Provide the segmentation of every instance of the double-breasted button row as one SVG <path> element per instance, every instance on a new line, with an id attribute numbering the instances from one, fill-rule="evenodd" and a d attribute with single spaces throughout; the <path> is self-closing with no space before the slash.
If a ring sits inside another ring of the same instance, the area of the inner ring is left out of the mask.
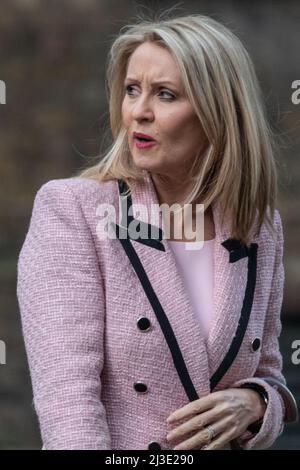
<path id="1" fill-rule="evenodd" d="M 137 320 L 137 325 L 139 329 L 143 332 L 144 332 L 148 331 L 152 329 L 152 326 L 150 321 L 147 317 L 143 316 Z M 148 388 L 146 384 L 142 382 L 139 381 L 134 383 L 134 389 L 139 393 L 143 394 L 148 392 Z M 251 343 L 251 349 L 254 353 L 256 351 L 260 348 L 261 344 L 261 341 L 257 336 Z M 158 442 L 154 441 L 153 441 L 148 444 L 148 449 L 151 450 L 161 450 L 161 446 Z"/>
<path id="2" fill-rule="evenodd" d="M 148 392 L 148 388 L 146 384 L 142 382 L 135 382 L 134 385 L 134 389 L 139 393 L 146 393 Z M 148 444 L 148 449 L 151 450 L 159 450 L 161 449 L 161 445 L 157 442 L 155 441 L 153 441 Z"/>
<path id="3" fill-rule="evenodd" d="M 142 331 L 148 331 L 152 328 L 151 323 L 147 317 L 146 317 L 143 316 L 138 319 L 137 324 L 138 328 Z M 142 382 L 139 381 L 134 383 L 134 389 L 139 393 L 146 393 L 148 390 L 148 388 L 146 384 Z"/>
<path id="4" fill-rule="evenodd" d="M 139 329 L 143 332 L 151 331 L 152 327 L 150 320 L 147 317 L 143 316 L 137 320 L 137 325 Z M 148 392 L 148 388 L 146 384 L 142 382 L 139 381 L 134 383 L 134 389 L 139 393 L 143 394 Z M 161 450 L 161 446 L 158 442 L 154 441 L 153 441 L 148 444 L 148 449 L 151 450 Z"/>

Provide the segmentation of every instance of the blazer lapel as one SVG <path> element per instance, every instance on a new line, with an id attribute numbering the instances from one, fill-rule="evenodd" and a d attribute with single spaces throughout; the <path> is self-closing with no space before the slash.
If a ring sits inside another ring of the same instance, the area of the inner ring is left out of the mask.
<path id="1" fill-rule="evenodd" d="M 257 244 L 252 244 L 250 250 L 237 241 L 230 238 L 229 226 L 220 226 L 220 209 L 217 202 L 212 205 L 215 226 L 214 261 L 214 290 L 212 320 L 209 336 L 206 341 L 201 331 L 196 313 L 193 309 L 172 251 L 164 234 L 164 224 L 161 213 L 157 213 L 156 222 L 150 226 L 148 217 L 154 204 L 159 205 L 154 185 L 150 173 L 144 170 L 145 184 L 137 184 L 130 197 L 122 197 L 122 193 L 127 187 L 123 180 L 118 180 L 116 189 L 120 195 L 122 218 L 121 224 L 117 224 L 114 228 L 155 314 L 168 345 L 175 366 L 184 389 L 190 401 L 194 400 L 212 391 L 222 379 L 237 353 L 245 331 L 251 310 L 255 284 Z M 134 226 L 138 226 L 141 232 L 150 234 L 150 230 L 154 228 L 155 237 L 148 239 L 143 235 L 137 239 L 130 228 L 132 221 Z M 132 213 L 125 221 L 124 214 L 132 203 Z"/>
<path id="2" fill-rule="evenodd" d="M 222 228 L 220 224 L 221 217 L 219 204 L 213 204 L 213 214 L 216 234 L 214 246 L 214 280 L 212 321 L 207 342 L 207 349 L 210 372 L 210 386 L 211 390 L 217 387 L 235 359 L 247 328 L 253 301 L 256 279 L 256 263 L 258 243 L 251 243 L 250 248 L 236 240 L 230 238 L 230 229 L 227 223 Z"/>

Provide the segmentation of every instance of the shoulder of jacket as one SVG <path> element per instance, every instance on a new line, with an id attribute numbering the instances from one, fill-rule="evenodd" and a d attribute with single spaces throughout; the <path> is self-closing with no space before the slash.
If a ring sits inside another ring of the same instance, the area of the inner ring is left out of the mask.
<path id="1" fill-rule="evenodd" d="M 274 214 L 273 218 L 271 218 L 274 229 L 276 233 L 275 238 L 277 238 L 280 233 L 281 231 L 282 233 L 282 223 L 281 216 L 279 211 L 276 207 L 274 210 Z M 261 227 L 261 229 L 259 235 L 259 239 L 266 239 L 269 241 L 274 240 L 271 233 L 268 225 L 267 224 L 267 220 L 265 219 Z M 256 218 L 255 227 L 257 227 L 258 222 Z M 269 205 L 268 207 L 268 212 L 270 215 Z"/>
<path id="2" fill-rule="evenodd" d="M 36 199 L 43 199 L 44 197 L 56 199 L 57 197 L 64 200 L 76 198 L 79 202 L 83 203 L 86 201 L 90 202 L 95 199 L 102 200 L 110 200 L 115 190 L 115 181 L 99 181 L 95 179 L 83 177 L 70 177 L 66 178 L 54 179 L 48 181 L 41 185 L 36 194 Z"/>

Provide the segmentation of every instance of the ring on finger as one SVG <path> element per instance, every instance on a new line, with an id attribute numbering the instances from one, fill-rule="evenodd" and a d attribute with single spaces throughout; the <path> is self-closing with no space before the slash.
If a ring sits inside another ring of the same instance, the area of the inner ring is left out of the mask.
<path id="1" fill-rule="evenodd" d="M 210 425 L 209 424 L 206 428 L 206 429 L 209 433 L 208 440 L 209 438 L 209 442 L 211 442 L 214 438 L 216 435 L 217 434 L 215 429 Z"/>

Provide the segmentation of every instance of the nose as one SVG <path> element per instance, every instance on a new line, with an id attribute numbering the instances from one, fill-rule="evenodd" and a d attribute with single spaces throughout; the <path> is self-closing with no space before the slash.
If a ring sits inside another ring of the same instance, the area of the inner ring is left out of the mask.
<path id="1" fill-rule="evenodd" d="M 132 118 L 138 120 L 138 121 L 143 120 L 153 120 L 154 116 L 154 113 L 152 108 L 151 101 L 145 96 L 140 95 L 140 97 L 136 99 L 131 111 L 132 115 Z"/>

